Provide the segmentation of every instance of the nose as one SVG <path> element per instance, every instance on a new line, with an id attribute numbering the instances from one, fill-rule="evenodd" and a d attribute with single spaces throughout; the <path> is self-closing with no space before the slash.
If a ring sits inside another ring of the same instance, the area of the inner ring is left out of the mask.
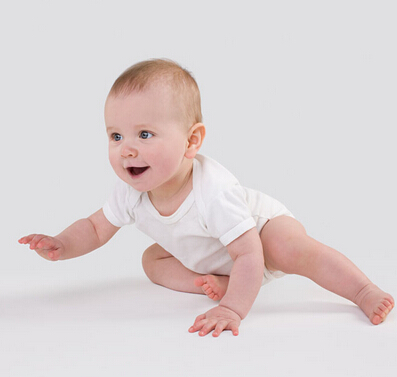
<path id="1" fill-rule="evenodd" d="M 137 157 L 138 153 L 137 149 L 130 145 L 123 145 L 121 152 L 121 156 L 125 158 L 130 157 Z"/>

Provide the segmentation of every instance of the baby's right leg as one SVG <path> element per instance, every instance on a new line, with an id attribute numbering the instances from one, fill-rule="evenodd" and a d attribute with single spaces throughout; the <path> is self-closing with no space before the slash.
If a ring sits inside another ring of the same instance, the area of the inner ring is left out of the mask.
<path id="1" fill-rule="evenodd" d="M 220 300 L 226 291 L 229 277 L 227 276 L 201 275 L 188 269 L 178 260 L 160 246 L 158 244 L 154 244 L 145 251 L 142 257 L 142 262 L 143 268 L 147 276 L 154 283 L 178 291 L 192 293 L 205 294 L 209 297 L 215 300 Z"/>

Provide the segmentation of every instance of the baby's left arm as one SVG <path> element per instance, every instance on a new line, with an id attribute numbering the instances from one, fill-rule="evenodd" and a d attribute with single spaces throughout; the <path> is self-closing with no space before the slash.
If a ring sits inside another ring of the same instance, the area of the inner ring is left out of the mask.
<path id="1" fill-rule="evenodd" d="M 238 327 L 241 321 L 248 313 L 251 308 L 258 293 L 263 279 L 264 263 L 262 244 L 257 230 L 254 228 L 245 233 L 227 246 L 230 255 L 234 262 L 229 281 L 227 292 L 220 302 L 219 306 L 196 318 L 194 325 L 188 330 L 192 332 L 200 331 L 199 335 L 204 336 L 214 329 L 213 336 L 219 336 L 223 330 L 232 330 L 234 335 L 238 335 Z"/>

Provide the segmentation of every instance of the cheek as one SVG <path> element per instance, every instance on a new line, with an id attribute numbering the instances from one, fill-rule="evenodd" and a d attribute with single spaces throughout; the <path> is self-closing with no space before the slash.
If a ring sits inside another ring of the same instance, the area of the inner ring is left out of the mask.
<path id="1" fill-rule="evenodd" d="M 160 160 L 160 164 L 164 165 L 162 166 L 178 165 L 182 162 L 185 152 L 184 144 L 183 143 L 179 143 L 173 144 L 174 143 L 169 143 L 169 144 L 162 148 L 161 156 L 159 160 Z"/>
<path id="2" fill-rule="evenodd" d="M 115 171 L 118 166 L 118 160 L 117 155 L 113 149 L 109 148 L 108 154 L 109 162 Z"/>

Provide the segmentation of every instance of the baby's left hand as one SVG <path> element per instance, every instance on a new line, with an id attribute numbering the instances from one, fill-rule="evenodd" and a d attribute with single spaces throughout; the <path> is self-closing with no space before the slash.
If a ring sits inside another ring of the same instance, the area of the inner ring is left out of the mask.
<path id="1" fill-rule="evenodd" d="M 233 335 L 237 336 L 239 332 L 238 328 L 241 322 L 240 316 L 232 310 L 222 306 L 218 306 L 197 317 L 195 321 L 193 326 L 189 328 L 189 332 L 193 333 L 199 331 L 199 336 L 203 336 L 207 335 L 210 331 L 214 330 L 212 336 L 217 337 L 225 330 L 232 330 Z"/>

